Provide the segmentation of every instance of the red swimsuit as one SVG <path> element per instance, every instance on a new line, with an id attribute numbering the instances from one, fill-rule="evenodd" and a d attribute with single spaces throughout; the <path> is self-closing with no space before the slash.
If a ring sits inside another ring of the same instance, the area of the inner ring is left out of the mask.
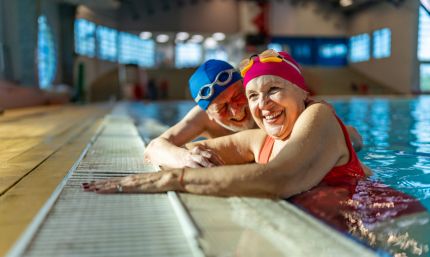
<path id="1" fill-rule="evenodd" d="M 336 117 L 342 129 L 344 136 L 350 155 L 350 159 L 346 164 L 332 168 L 317 186 L 307 191 L 289 198 L 288 201 L 299 207 L 343 232 L 352 231 L 356 229 L 357 223 L 353 220 L 360 220 L 364 226 L 367 226 L 384 220 L 391 219 L 407 214 L 418 213 L 426 210 L 419 201 L 408 195 L 377 182 L 365 179 L 365 173 L 353 148 L 346 128 L 340 119 Z M 267 136 L 259 155 L 257 162 L 264 164 L 269 162 L 275 140 L 269 136 Z"/>
<path id="2" fill-rule="evenodd" d="M 324 183 L 330 185 L 342 183 L 346 180 L 361 178 L 365 177 L 364 171 L 353 148 L 346 128 L 341 120 L 336 116 L 337 119 L 342 129 L 344 136 L 350 155 L 350 159 L 346 164 L 339 166 L 333 167 L 326 175 L 323 179 L 321 183 Z M 271 137 L 267 136 L 260 151 L 257 163 L 265 164 L 269 162 L 270 157 L 274 144 L 275 140 Z"/>

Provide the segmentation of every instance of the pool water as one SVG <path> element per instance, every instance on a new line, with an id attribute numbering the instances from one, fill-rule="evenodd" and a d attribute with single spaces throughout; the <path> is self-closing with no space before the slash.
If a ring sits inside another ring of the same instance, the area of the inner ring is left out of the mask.
<path id="1" fill-rule="evenodd" d="M 339 196 L 338 192 L 334 190 L 323 191 L 329 200 L 322 208 L 317 210 L 321 216 L 332 215 L 331 209 L 339 207 L 343 210 L 336 215 L 342 215 L 341 219 L 348 217 L 348 226 L 342 232 L 360 242 L 374 249 L 382 256 L 389 255 L 396 256 L 429 256 L 430 232 L 430 96 L 422 96 L 415 98 L 369 98 L 327 99 L 333 106 L 338 116 L 343 120 L 345 124 L 354 126 L 363 137 L 364 147 L 358 154 L 361 161 L 371 168 L 374 174 L 370 179 L 359 184 L 357 188 L 358 201 L 350 199 L 346 204 L 355 205 L 352 212 L 350 206 L 330 204 L 331 199 Z M 145 104 L 137 103 L 132 105 L 130 109 L 132 114 L 143 122 L 150 120 L 164 124 L 163 130 L 177 122 L 195 105 L 190 100 L 180 102 L 150 103 Z M 144 126 L 141 130 L 143 135 L 148 127 Z M 151 135 L 146 138 L 152 138 L 157 135 Z"/>
<path id="2" fill-rule="evenodd" d="M 419 97 L 408 99 L 396 99 L 378 98 L 374 99 L 356 98 L 349 100 L 336 100 L 330 101 L 341 119 L 347 124 L 356 127 L 363 137 L 364 147 L 358 154 L 361 161 L 371 168 L 374 173 L 372 179 L 378 180 L 394 188 L 417 198 L 430 211 L 430 97 Z"/>

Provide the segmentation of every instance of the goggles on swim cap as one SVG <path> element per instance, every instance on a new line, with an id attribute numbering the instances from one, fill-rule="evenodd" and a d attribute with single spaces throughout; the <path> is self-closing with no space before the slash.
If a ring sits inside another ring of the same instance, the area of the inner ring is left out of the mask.
<path id="1" fill-rule="evenodd" d="M 207 110 L 208 107 L 216 97 L 229 87 L 238 81 L 242 79 L 239 72 L 234 69 L 230 64 L 224 61 L 218 60 L 208 60 L 198 67 L 189 80 L 189 87 L 191 95 L 194 100 L 203 110 Z"/>
<path id="2" fill-rule="evenodd" d="M 213 82 L 205 85 L 200 88 L 197 95 L 194 99 L 197 104 L 200 100 L 204 100 L 210 98 L 214 93 L 214 85 L 222 86 L 223 87 L 227 85 L 232 79 L 233 77 L 233 73 L 237 70 L 233 69 L 227 69 L 229 70 L 220 71 L 222 72 L 218 73 Z"/>
<path id="3" fill-rule="evenodd" d="M 247 83 L 254 78 L 265 75 L 275 75 L 280 77 L 292 83 L 306 91 L 309 91 L 302 76 L 299 66 L 296 62 L 290 55 L 285 52 L 278 52 L 272 49 L 269 49 L 257 55 L 253 55 L 247 59 L 244 59 L 239 65 L 240 71 L 241 69 L 241 74 L 244 79 L 244 86 L 246 87 Z"/>

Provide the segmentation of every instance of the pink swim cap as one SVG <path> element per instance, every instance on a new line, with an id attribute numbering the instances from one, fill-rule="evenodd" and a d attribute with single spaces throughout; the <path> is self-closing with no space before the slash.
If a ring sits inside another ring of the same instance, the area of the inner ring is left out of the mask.
<path id="1" fill-rule="evenodd" d="M 243 80 L 244 87 L 246 88 L 248 82 L 257 77 L 265 75 L 273 75 L 278 76 L 294 84 L 304 90 L 308 92 L 308 88 L 301 73 L 300 67 L 297 63 L 288 53 L 284 52 L 279 52 L 279 56 L 283 58 L 282 62 L 261 62 L 258 56 L 253 58 L 253 64 L 250 68 L 245 74 Z"/>

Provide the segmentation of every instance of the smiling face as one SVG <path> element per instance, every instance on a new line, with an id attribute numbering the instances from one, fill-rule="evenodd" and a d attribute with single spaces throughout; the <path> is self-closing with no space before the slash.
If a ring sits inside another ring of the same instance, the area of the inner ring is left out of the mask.
<path id="1" fill-rule="evenodd" d="M 207 109 L 207 111 L 209 118 L 215 121 L 222 126 L 232 131 L 239 131 L 247 129 L 253 128 L 255 124 L 250 113 L 242 82 L 241 79 L 234 84 L 230 86 L 214 99 Z"/>
<path id="2" fill-rule="evenodd" d="M 265 130 L 268 135 L 276 139 L 284 140 L 289 137 L 296 121 L 305 108 L 305 100 L 307 97 L 307 92 L 294 85 L 288 81 L 277 76 L 269 75 L 255 77 L 247 84 L 246 93 L 252 115 L 255 121 L 260 128 Z"/>

